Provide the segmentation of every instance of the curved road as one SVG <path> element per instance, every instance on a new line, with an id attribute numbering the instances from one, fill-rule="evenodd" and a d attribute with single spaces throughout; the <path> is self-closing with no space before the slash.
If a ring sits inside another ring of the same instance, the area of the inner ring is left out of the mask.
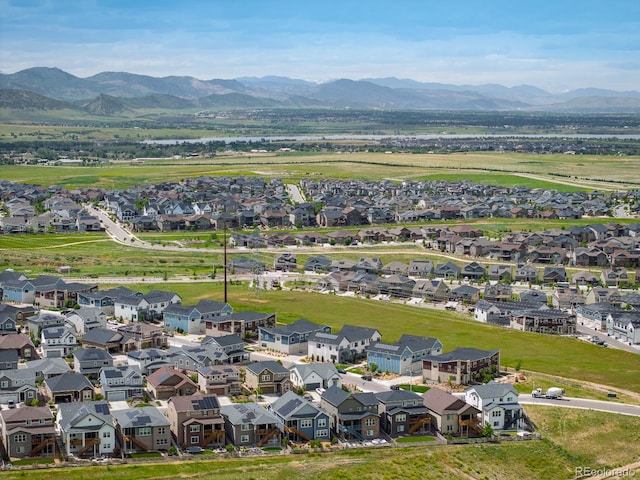
<path id="1" fill-rule="evenodd" d="M 556 406 L 568 408 L 574 408 L 592 410 L 635 416 L 640 416 L 640 406 L 615 402 L 569 397 L 565 397 L 561 399 L 534 398 L 529 394 L 520 394 L 518 398 L 519 402 L 523 405 L 537 405 Z"/>

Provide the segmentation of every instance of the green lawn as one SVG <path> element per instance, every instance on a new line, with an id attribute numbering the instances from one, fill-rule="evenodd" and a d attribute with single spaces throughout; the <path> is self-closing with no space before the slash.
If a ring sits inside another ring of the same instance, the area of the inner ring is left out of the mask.
<path id="1" fill-rule="evenodd" d="M 21 471 L 17 470 L 0 472 L 0 478 L 10 480 L 34 477 L 39 473 L 48 480 L 79 480 L 90 477 L 106 480 L 138 480 L 182 478 L 196 480 L 235 480 L 239 478 L 273 480 L 293 478 L 303 480 L 362 480 L 429 479 L 440 480 L 463 479 L 519 480 L 523 478 L 546 480 L 574 479 L 576 467 L 613 468 L 635 462 L 640 454 L 640 418 L 581 410 L 536 406 L 525 409 L 537 425 L 543 437 L 542 441 L 515 441 L 489 444 L 442 446 L 425 442 L 420 446 L 377 449 L 349 450 L 340 452 L 250 457 L 231 459 L 196 459 L 185 462 L 175 460 L 153 463 L 64 468 L 52 468 L 42 472 Z"/>

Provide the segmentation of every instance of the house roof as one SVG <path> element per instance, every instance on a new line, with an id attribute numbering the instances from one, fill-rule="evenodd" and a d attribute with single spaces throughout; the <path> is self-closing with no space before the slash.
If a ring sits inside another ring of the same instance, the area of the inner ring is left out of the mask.
<path id="1" fill-rule="evenodd" d="M 218 345 L 219 347 L 223 347 L 241 344 L 245 344 L 238 334 L 231 334 L 218 337 L 207 336 L 201 341 L 201 345 L 205 345 L 209 344 Z"/>
<path id="2" fill-rule="evenodd" d="M 288 418 L 293 416 L 302 409 L 306 407 L 308 409 L 313 409 L 314 414 L 305 414 L 306 417 L 315 417 L 320 411 L 320 409 L 309 401 L 298 395 L 294 392 L 290 390 L 277 399 L 271 406 L 271 409 L 283 418 Z"/>
<path id="3" fill-rule="evenodd" d="M 302 318 L 292 323 L 271 329 L 265 328 L 263 329 L 271 333 L 276 334 L 288 336 L 296 333 L 299 334 L 306 334 L 317 331 L 327 328 L 327 327 L 310 321 L 306 319 Z"/>
<path id="4" fill-rule="evenodd" d="M 87 389 L 93 390 L 93 385 L 84 375 L 74 372 L 69 372 L 49 378 L 44 381 L 51 392 L 81 391 Z"/>
<path id="5" fill-rule="evenodd" d="M 476 392 L 480 398 L 485 399 L 496 398 L 501 397 L 509 393 L 514 393 L 517 398 L 518 393 L 515 389 L 512 384 L 506 384 L 498 383 L 494 381 L 491 381 L 486 384 L 474 386 L 466 390 L 466 392 L 472 391 L 472 390 Z"/>
<path id="6" fill-rule="evenodd" d="M 289 373 L 289 370 L 282 365 L 276 361 L 259 361 L 245 366 L 245 369 L 255 374 L 260 374 L 263 370 L 268 369 L 274 374 L 279 373 Z"/>
<path id="7" fill-rule="evenodd" d="M 317 362 L 306 364 L 297 364 L 290 367 L 290 371 L 297 370 L 301 377 L 304 379 L 312 373 L 317 373 L 322 379 L 328 379 L 335 375 L 337 375 L 337 371 L 335 367 L 332 363 L 324 362 L 326 363 Z"/>
<path id="8" fill-rule="evenodd" d="M 41 372 L 45 376 L 60 374 L 70 372 L 71 368 L 65 360 L 61 358 L 46 358 L 44 359 L 39 359 L 26 362 L 25 366 L 29 369 L 35 372 Z"/>
<path id="9" fill-rule="evenodd" d="M 256 403 L 251 402 L 247 403 L 235 404 L 222 406 L 220 410 L 223 415 L 232 425 L 247 424 L 259 425 L 268 424 L 278 424 L 282 423 L 271 413 L 264 407 Z"/>
<path id="10" fill-rule="evenodd" d="M 426 360 L 432 360 L 440 362 L 457 361 L 455 360 L 466 361 L 476 361 L 490 357 L 500 352 L 496 350 L 487 351 L 474 348 L 460 347 L 446 353 L 442 353 L 441 355 L 433 355 L 423 358 Z"/>
<path id="11" fill-rule="evenodd" d="M 116 410 L 111 412 L 112 416 L 121 428 L 150 427 L 170 426 L 171 422 L 154 406 L 146 406 L 144 407 L 140 407 L 121 410 Z"/>
<path id="12" fill-rule="evenodd" d="M 70 431 L 76 426 L 78 422 L 90 415 L 97 417 L 102 422 L 94 426 L 93 431 L 98 430 L 105 424 L 112 426 L 112 419 L 108 403 L 105 401 L 97 401 L 95 402 L 85 402 L 63 403 L 58 406 L 58 423 L 63 431 Z"/>
<path id="13" fill-rule="evenodd" d="M 9 423 L 20 422 L 28 420 L 44 419 L 49 421 L 50 424 L 53 417 L 51 410 L 48 406 L 37 407 L 27 406 L 26 405 L 18 408 L 0 411 L 0 415 L 4 418 L 4 423 Z"/>
<path id="14" fill-rule="evenodd" d="M 480 412 L 476 408 L 468 404 L 462 399 L 452 395 L 436 387 L 433 387 L 423 394 L 424 405 L 434 412 L 440 415 L 451 413 L 462 413 L 470 409 Z"/>
<path id="15" fill-rule="evenodd" d="M 196 394 L 189 396 L 173 396 L 169 399 L 169 403 L 172 404 L 174 409 L 178 412 L 197 410 L 197 411 L 206 410 L 218 411 L 220 408 L 220 404 L 217 395 L 206 395 Z M 213 416 L 213 411 L 211 415 Z"/>
<path id="16" fill-rule="evenodd" d="M 113 361 L 113 357 L 105 350 L 97 348 L 79 348 L 74 351 L 73 354 L 76 359 L 81 362 L 90 361 Z"/>

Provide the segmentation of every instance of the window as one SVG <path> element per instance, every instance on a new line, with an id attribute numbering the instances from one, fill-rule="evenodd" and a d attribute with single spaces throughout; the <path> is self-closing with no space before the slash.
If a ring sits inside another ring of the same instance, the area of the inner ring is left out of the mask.
<path id="1" fill-rule="evenodd" d="M 365 422 L 365 425 L 368 426 L 375 426 L 377 423 L 376 418 L 367 418 Z"/>
<path id="2" fill-rule="evenodd" d="M 111 436 L 111 432 L 109 431 L 104 431 L 103 434 L 103 438 L 110 438 Z"/>
<path id="3" fill-rule="evenodd" d="M 261 381 L 266 382 L 270 381 L 271 378 L 270 375 L 266 374 L 261 376 Z"/>
<path id="4" fill-rule="evenodd" d="M 320 429 L 322 430 L 317 430 L 316 435 L 316 437 L 328 437 L 328 430 L 326 429 Z"/>
<path id="5" fill-rule="evenodd" d="M 8 388 L 9 384 L 9 382 L 4 380 L 0 384 L 3 389 Z"/>
<path id="6" fill-rule="evenodd" d="M 395 417 L 395 421 L 398 422 L 405 422 L 406 420 L 406 414 L 397 414 Z"/>
<path id="7" fill-rule="evenodd" d="M 168 445 L 168 440 L 165 438 L 158 438 L 160 439 L 156 439 L 156 445 L 160 446 L 163 445 Z"/>
<path id="8" fill-rule="evenodd" d="M 196 432 L 200 432 L 200 425 L 198 424 L 193 424 L 195 425 L 190 425 L 190 432 L 192 433 Z"/>
<path id="9" fill-rule="evenodd" d="M 248 443 L 249 441 L 249 435 L 241 435 L 240 439 L 240 443 Z"/>
<path id="10" fill-rule="evenodd" d="M 23 446 L 20 446 L 16 447 L 16 453 L 20 454 L 24 454 L 25 452 L 25 447 Z"/>
<path id="11" fill-rule="evenodd" d="M 375 433 L 373 429 L 370 429 L 366 430 L 366 434 L 368 437 L 372 437 L 376 434 Z"/>
<path id="12" fill-rule="evenodd" d="M 157 432 L 157 434 L 162 435 L 164 435 L 166 431 L 166 428 L 164 427 L 158 427 Z"/>
<path id="13" fill-rule="evenodd" d="M 318 420 L 317 425 L 319 427 L 326 427 L 327 423 L 326 418 L 322 418 Z"/>
<path id="14" fill-rule="evenodd" d="M 397 431 L 398 433 L 403 432 L 404 432 L 405 428 L 405 426 L 403 425 L 397 425 Z"/>
<path id="15" fill-rule="evenodd" d="M 302 419 L 300 423 L 301 428 L 310 428 L 312 425 L 312 420 L 310 419 Z"/>
<path id="16" fill-rule="evenodd" d="M 14 442 L 17 443 L 22 443 L 26 442 L 26 434 L 16 434 L 14 437 Z"/>
<path id="17" fill-rule="evenodd" d="M 499 421 L 495 421 L 494 423 L 493 421 L 493 426 L 496 427 L 498 427 L 500 423 Z"/>
<path id="18" fill-rule="evenodd" d="M 242 424 L 241 426 L 241 430 L 243 431 L 247 431 L 251 430 L 251 424 Z"/>
<path id="19" fill-rule="evenodd" d="M 138 429 L 138 435 L 141 436 L 148 436 L 152 434 L 152 430 L 151 427 L 142 427 Z"/>
<path id="20" fill-rule="evenodd" d="M 191 444 L 198 444 L 199 442 L 199 436 L 191 436 L 190 440 Z"/>

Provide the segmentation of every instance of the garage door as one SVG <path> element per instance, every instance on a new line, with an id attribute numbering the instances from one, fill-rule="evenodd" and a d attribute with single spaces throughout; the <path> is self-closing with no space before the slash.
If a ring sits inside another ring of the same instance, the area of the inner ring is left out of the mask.
<path id="1" fill-rule="evenodd" d="M 110 392 L 108 395 L 108 400 L 111 401 L 122 401 L 126 400 L 126 397 L 125 392 L 121 391 L 117 392 Z"/>
<path id="2" fill-rule="evenodd" d="M 314 390 L 317 388 L 321 387 L 321 384 L 319 383 L 308 383 L 310 384 L 306 384 L 306 389 L 309 390 Z"/>

